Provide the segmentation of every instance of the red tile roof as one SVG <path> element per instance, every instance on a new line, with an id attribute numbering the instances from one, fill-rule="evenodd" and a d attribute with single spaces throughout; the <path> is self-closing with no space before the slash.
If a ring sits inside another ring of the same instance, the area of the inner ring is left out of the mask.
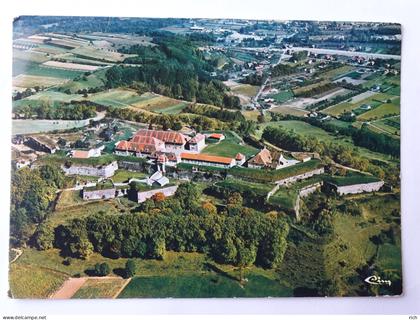
<path id="1" fill-rule="evenodd" d="M 189 140 L 189 143 L 192 144 L 196 144 L 202 140 L 206 138 L 205 137 L 203 134 L 197 134 L 196 136 Z"/>
<path id="2" fill-rule="evenodd" d="M 142 129 L 138 131 L 137 131 L 133 139 L 139 136 L 148 137 L 152 137 L 160 140 L 166 143 L 177 144 L 182 144 L 182 145 L 186 143 L 186 141 L 185 137 L 181 133 L 173 131 L 151 130 Z"/>
<path id="3" fill-rule="evenodd" d="M 161 141 L 157 139 L 150 137 L 135 137 L 135 140 L 133 137 L 133 140 L 129 141 L 121 141 L 117 143 L 116 148 L 118 150 L 122 150 L 126 151 L 146 153 L 151 154 L 161 150 L 163 147 L 164 143 Z"/>
<path id="4" fill-rule="evenodd" d="M 216 139 L 220 139 L 224 138 L 224 135 L 222 134 L 216 133 L 212 133 L 209 137 L 209 138 Z"/>
<path id="5" fill-rule="evenodd" d="M 72 153 L 72 157 L 75 158 L 89 158 L 89 151 L 79 150 L 74 150 Z"/>
<path id="6" fill-rule="evenodd" d="M 243 154 L 239 153 L 235 156 L 236 161 L 237 160 L 243 160 L 245 157 Z"/>
<path id="7" fill-rule="evenodd" d="M 231 164 L 233 160 L 233 158 L 225 157 L 215 156 L 204 154 L 181 153 L 181 159 L 198 161 L 209 162 L 225 164 Z"/>
<path id="8" fill-rule="evenodd" d="M 269 166 L 272 162 L 273 160 L 270 152 L 268 149 L 264 149 L 262 150 L 248 162 L 250 164 L 264 166 Z"/>

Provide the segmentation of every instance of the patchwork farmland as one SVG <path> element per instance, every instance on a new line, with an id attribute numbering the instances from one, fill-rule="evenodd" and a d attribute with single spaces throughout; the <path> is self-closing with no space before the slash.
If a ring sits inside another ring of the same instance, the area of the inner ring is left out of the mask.
<path id="1" fill-rule="evenodd" d="M 400 52 L 400 26 L 395 24 L 369 23 L 255 21 L 198 19 L 153 19 L 82 17 L 22 17 L 14 22 L 13 59 L 10 260 L 10 294 L 15 298 L 161 298 L 258 297 L 393 296 L 402 294 L 400 207 Z M 370 287 L 363 280 L 372 273 L 392 279 L 392 286 Z"/>

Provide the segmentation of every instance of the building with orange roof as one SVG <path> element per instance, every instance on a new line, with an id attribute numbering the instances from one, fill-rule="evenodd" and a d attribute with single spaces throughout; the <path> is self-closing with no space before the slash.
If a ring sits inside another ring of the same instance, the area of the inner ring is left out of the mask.
<path id="1" fill-rule="evenodd" d="M 209 137 L 206 138 L 210 139 L 215 140 L 220 142 L 221 141 L 225 139 L 225 136 L 223 134 L 219 133 L 213 133 L 207 136 Z"/>
<path id="2" fill-rule="evenodd" d="M 157 152 L 165 152 L 165 143 L 162 141 L 156 138 L 148 136 L 134 136 L 132 140 L 128 141 L 123 140 L 118 142 L 115 146 L 115 153 L 119 155 L 126 156 L 130 155 L 140 157 L 145 157 L 153 155 Z"/>
<path id="3" fill-rule="evenodd" d="M 244 155 L 241 153 L 237 153 L 237 155 L 235 157 L 236 165 L 241 166 L 245 163 L 246 159 L 245 155 Z"/>
<path id="4" fill-rule="evenodd" d="M 205 154 L 185 153 L 181 153 L 181 162 L 198 165 L 207 166 L 213 166 L 225 168 L 229 168 L 235 166 L 236 162 L 234 158 L 226 157 L 216 156 Z"/>
<path id="5" fill-rule="evenodd" d="M 248 161 L 248 167 L 256 169 L 266 168 L 275 169 L 275 170 L 283 168 L 294 165 L 300 162 L 300 161 L 292 159 L 287 159 L 280 153 L 271 153 L 268 149 L 264 148 L 256 155 Z"/>
<path id="6" fill-rule="evenodd" d="M 145 129 L 141 129 L 137 131 L 132 140 L 138 139 L 149 138 L 154 138 L 163 142 L 164 143 L 164 147 L 167 152 L 173 152 L 185 150 L 185 146 L 187 142 L 186 137 L 182 134 L 178 132 L 174 131 L 152 130 Z"/>

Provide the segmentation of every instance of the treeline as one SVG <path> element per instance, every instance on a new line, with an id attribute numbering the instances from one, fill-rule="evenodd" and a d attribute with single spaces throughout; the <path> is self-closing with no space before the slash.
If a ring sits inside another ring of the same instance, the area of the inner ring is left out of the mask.
<path id="1" fill-rule="evenodd" d="M 256 72 L 246 76 L 246 77 L 240 80 L 241 83 L 253 85 L 259 86 L 263 84 L 264 79 L 263 75 L 259 74 L 256 73 Z"/>
<path id="2" fill-rule="evenodd" d="M 350 126 L 343 128 L 328 122 L 322 122 L 316 119 L 312 118 L 306 118 L 303 120 L 313 125 L 319 127 L 329 132 L 335 133 L 337 132 L 340 134 L 352 137 L 352 139 L 355 145 L 366 148 L 370 150 L 390 155 L 393 157 L 398 158 L 400 157 L 400 141 L 389 136 L 385 134 L 379 133 L 374 132 L 368 129 L 368 125 L 364 124 L 360 129 Z"/>
<path id="3" fill-rule="evenodd" d="M 100 214 L 81 219 L 76 219 L 65 225 L 61 225 L 53 229 L 46 224 L 37 235 L 37 245 L 39 249 L 47 249 L 53 246 L 62 249 L 62 255 L 84 259 L 94 252 L 113 258 L 128 257 L 164 259 L 166 250 L 182 252 L 197 252 L 206 253 L 215 261 L 232 264 L 242 267 L 255 264 L 270 268 L 281 266 L 287 244 L 286 239 L 289 227 L 284 218 L 276 215 L 265 215 L 242 206 L 242 197 L 238 194 L 229 195 L 225 209 L 218 211 L 212 202 L 200 203 L 201 189 L 193 183 L 180 184 L 174 197 L 166 198 L 158 195 L 139 206 L 142 212 L 129 215 L 112 215 Z"/>
<path id="4" fill-rule="evenodd" d="M 255 129 L 255 122 L 243 119 L 240 113 L 228 111 L 221 112 L 219 111 L 217 115 L 212 114 L 213 116 L 217 116 L 219 118 L 213 118 L 202 114 L 198 115 L 181 113 L 176 115 L 160 114 L 148 114 L 124 108 L 109 107 L 107 110 L 107 116 L 113 118 L 144 123 L 148 123 L 151 125 L 159 125 L 165 130 L 169 129 L 174 130 L 180 130 L 183 124 L 187 125 L 193 128 L 198 132 L 205 130 L 233 130 L 243 136 L 253 133 Z M 233 117 L 227 112 L 234 114 L 233 116 L 236 120 L 225 121 L 220 117 Z"/>
<path id="5" fill-rule="evenodd" d="M 223 121 L 227 122 L 236 121 L 245 121 L 244 117 L 240 111 L 233 111 L 220 109 L 216 109 L 216 108 L 203 105 L 191 105 L 182 110 L 186 113 L 191 113 L 196 114 L 203 115 Z"/>
<path id="6" fill-rule="evenodd" d="M 289 60 L 290 62 L 299 61 L 306 59 L 308 56 L 308 51 L 296 51 L 298 52 L 293 52 Z"/>
<path id="7" fill-rule="evenodd" d="M 225 99 L 228 88 L 220 81 L 211 79 L 209 74 L 214 70 L 214 63 L 210 60 L 205 59 L 202 52 L 197 49 L 188 38 L 179 36 L 167 35 L 161 35 L 153 40 L 157 45 L 153 47 L 136 45 L 122 50 L 123 53 L 136 54 L 139 56 L 128 58 L 123 62 L 133 64 L 139 64 L 139 66 L 130 66 L 116 65 L 106 71 L 106 87 L 111 88 L 121 86 L 128 86 L 135 82 L 142 82 L 149 86 L 151 91 L 171 97 L 203 103 L 229 107 L 225 102 L 230 102 Z"/>
<path id="8" fill-rule="evenodd" d="M 377 163 L 360 156 L 356 149 L 340 144 L 331 142 L 322 141 L 314 137 L 308 137 L 298 134 L 294 130 L 290 130 L 279 127 L 269 127 L 265 128 L 262 137 L 265 140 L 281 148 L 291 151 L 297 151 L 316 152 L 322 156 L 327 157 L 340 164 L 354 168 L 362 171 L 369 172 L 382 179 L 386 178 L 391 183 L 395 185 L 399 184 L 399 175 L 398 168 L 387 164 L 381 161 Z"/>
<path id="9" fill-rule="evenodd" d="M 33 106 L 27 105 L 23 105 L 15 107 L 14 112 L 18 114 L 22 117 L 27 119 L 35 117 L 39 119 L 49 119 L 72 120 L 80 120 L 95 117 L 96 113 L 96 107 L 92 105 L 78 104 L 73 105 L 71 104 L 66 104 L 58 103 L 54 106 L 47 102 L 43 101 Z"/>
<path id="10" fill-rule="evenodd" d="M 288 75 L 292 74 L 296 72 L 296 67 L 284 64 L 277 64 L 277 65 L 271 68 L 271 73 L 272 77 L 276 77 Z"/>
<path id="11" fill-rule="evenodd" d="M 302 91 L 298 92 L 295 92 L 295 90 L 293 90 L 295 96 L 298 97 L 307 97 L 305 98 L 311 97 L 322 94 L 331 90 L 337 87 L 338 87 L 338 85 L 334 83 L 330 82 L 332 83 L 326 83 L 322 85 L 313 87 L 307 90 Z"/>
<path id="12" fill-rule="evenodd" d="M 51 165 L 45 165 L 35 169 L 25 168 L 12 172 L 11 187 L 11 204 L 10 225 L 12 244 L 20 245 L 27 241 L 32 234 L 36 224 L 42 222 L 47 214 L 56 195 L 55 190 L 63 186 L 64 182 L 64 175 L 58 167 Z"/>
<path id="13" fill-rule="evenodd" d="M 174 115 L 172 114 L 151 114 L 135 111 L 128 108 L 109 107 L 107 110 L 107 117 L 116 118 L 123 120 L 133 121 L 143 123 L 148 123 L 151 125 L 159 125 L 165 130 L 169 129 L 174 130 L 180 130 L 183 124 L 188 125 L 192 127 L 199 132 L 203 130 L 223 130 L 236 125 L 233 123 L 226 123 L 219 120 L 210 118 L 202 115 L 198 116 L 183 114 Z"/>

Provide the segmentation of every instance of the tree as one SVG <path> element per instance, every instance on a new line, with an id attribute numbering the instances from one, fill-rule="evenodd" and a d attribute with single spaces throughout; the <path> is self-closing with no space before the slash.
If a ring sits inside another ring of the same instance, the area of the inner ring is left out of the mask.
<path id="1" fill-rule="evenodd" d="M 234 264 L 239 267 L 240 273 L 240 282 L 242 285 L 244 281 L 243 270 L 244 268 L 249 266 L 253 264 L 255 262 L 257 254 L 256 246 L 252 244 L 248 245 L 241 239 L 237 237 L 236 241 L 234 241 L 236 249 L 237 254 L 235 259 Z"/>
<path id="2" fill-rule="evenodd" d="M 156 203 L 158 203 L 164 201 L 166 197 L 165 196 L 162 192 L 159 192 L 157 193 L 152 196 L 152 200 Z"/>
<path id="3" fill-rule="evenodd" d="M 211 202 L 209 201 L 207 201 L 202 204 L 202 209 L 208 214 L 217 214 L 217 209 L 215 205 Z"/>
<path id="4" fill-rule="evenodd" d="M 266 122 L 265 117 L 264 115 L 260 114 L 257 116 L 257 119 L 258 123 L 264 123 Z"/>
<path id="5" fill-rule="evenodd" d="M 50 249 L 53 247 L 54 237 L 54 232 L 53 228 L 49 225 L 45 223 L 41 224 L 40 224 L 37 230 L 34 235 L 35 245 L 39 250 L 45 250 Z"/>
<path id="6" fill-rule="evenodd" d="M 136 268 L 134 260 L 130 259 L 126 261 L 125 268 L 125 276 L 126 278 L 130 278 L 134 276 L 136 272 Z"/>
<path id="7" fill-rule="evenodd" d="M 194 183 L 190 182 L 186 183 L 184 183 L 179 186 L 175 194 L 175 198 L 179 200 L 183 209 L 188 212 L 190 212 L 195 208 L 199 206 L 199 202 L 201 194 L 201 191 L 198 185 Z"/>
<path id="8" fill-rule="evenodd" d="M 63 186 L 65 178 L 63 173 L 61 169 L 56 165 L 48 164 L 44 164 L 39 170 L 41 178 L 42 178 L 48 183 L 53 183 L 53 184 L 56 188 L 60 188 Z"/>
<path id="9" fill-rule="evenodd" d="M 106 262 L 102 262 L 104 263 L 98 263 L 96 264 L 94 269 L 97 276 L 107 276 L 111 271 L 110 267 L 109 266 Z"/>

